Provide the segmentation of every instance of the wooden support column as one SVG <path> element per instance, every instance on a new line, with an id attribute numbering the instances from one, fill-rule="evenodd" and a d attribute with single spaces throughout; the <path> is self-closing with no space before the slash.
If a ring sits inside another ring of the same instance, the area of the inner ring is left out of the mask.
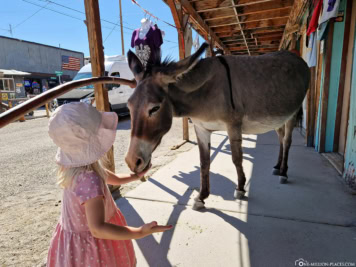
<path id="1" fill-rule="evenodd" d="M 90 53 L 92 72 L 93 77 L 105 76 L 104 55 L 102 37 L 100 17 L 99 8 L 99 4 L 98 0 L 85 0 L 86 23 L 87 27 Z M 95 95 L 96 107 L 99 111 L 110 111 L 110 108 L 108 98 L 108 93 L 106 89 L 103 84 L 94 84 L 95 91 Z M 113 147 L 107 154 L 108 159 L 108 163 L 106 167 L 110 170 L 114 172 L 115 168 L 113 152 Z"/>
<path id="2" fill-rule="evenodd" d="M 327 115 L 328 103 L 329 92 L 330 80 L 331 60 L 332 54 L 333 34 L 334 30 L 334 19 L 330 19 L 329 24 L 329 26 L 326 44 L 325 67 L 324 76 L 324 80 L 321 103 L 321 112 L 320 135 L 320 143 L 319 150 L 320 154 L 325 152 L 326 134 Z"/>
<path id="3" fill-rule="evenodd" d="M 46 115 L 48 119 L 50 117 L 49 108 L 49 103 L 46 103 L 45 105 Z"/>
<path id="4" fill-rule="evenodd" d="M 340 76 L 339 80 L 338 95 L 336 115 L 334 135 L 333 146 L 333 152 L 338 152 L 339 146 L 340 128 L 341 124 L 342 110 L 344 94 L 345 80 L 346 69 L 347 61 L 348 49 L 350 34 L 351 21 L 352 11 L 352 1 L 347 1 L 346 11 L 345 18 L 345 24 L 343 44 L 341 64 Z"/>
<path id="5" fill-rule="evenodd" d="M 185 53 L 184 32 L 184 28 L 185 26 L 183 22 L 183 12 L 181 4 L 177 4 L 172 0 L 168 0 L 167 2 L 171 10 L 175 24 L 177 28 L 178 33 L 179 49 L 179 59 L 181 60 L 185 58 Z M 189 141 L 189 131 L 188 118 L 183 118 L 183 140 L 185 141 Z"/>
<path id="6" fill-rule="evenodd" d="M 0 112 L 1 114 L 3 110 L 2 103 L 2 93 L 0 90 Z"/>
<path id="7" fill-rule="evenodd" d="M 315 126 L 314 122 L 315 110 L 315 96 L 316 76 L 316 67 L 311 67 L 310 70 L 311 75 L 310 84 L 308 92 L 308 96 L 307 107 L 308 107 L 307 114 L 307 118 L 306 141 L 308 147 L 312 147 L 314 143 L 314 138 Z"/>

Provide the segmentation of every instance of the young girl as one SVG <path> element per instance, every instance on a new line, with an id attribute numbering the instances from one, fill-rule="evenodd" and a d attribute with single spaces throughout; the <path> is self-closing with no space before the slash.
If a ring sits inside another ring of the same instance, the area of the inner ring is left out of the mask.
<path id="1" fill-rule="evenodd" d="M 106 183 L 114 185 L 121 185 L 141 178 L 150 166 L 141 174 L 117 175 L 103 168 L 100 160 L 113 145 L 115 138 L 118 119 L 116 113 L 110 112 L 98 112 L 93 106 L 83 103 L 71 103 L 60 106 L 54 113 L 49 122 L 49 135 L 58 147 L 56 161 L 59 165 L 58 182 L 63 188 L 62 210 L 60 219 L 52 238 L 48 254 L 47 266 L 107 266 L 111 267 L 120 266 L 136 266 L 136 260 L 131 239 L 139 239 L 156 232 L 164 232 L 173 226 L 161 226 L 154 222 L 149 223 L 137 228 L 127 226 L 125 219 L 112 198 Z"/>

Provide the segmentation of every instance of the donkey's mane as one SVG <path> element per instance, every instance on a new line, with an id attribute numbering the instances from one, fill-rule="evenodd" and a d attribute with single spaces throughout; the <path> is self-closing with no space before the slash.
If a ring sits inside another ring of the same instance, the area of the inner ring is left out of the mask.
<path id="1" fill-rule="evenodd" d="M 147 62 L 146 68 L 144 73 L 144 77 L 150 76 L 152 75 L 154 70 L 160 70 L 164 69 L 166 73 L 172 71 L 174 71 L 177 67 L 177 65 L 178 61 L 173 60 L 171 56 L 167 56 L 162 62 L 161 58 L 161 54 L 157 52 L 156 57 L 152 59 L 152 61 Z M 201 55 L 209 45 L 207 43 L 203 43 L 201 47 L 191 56 L 189 58 L 190 64 L 189 62 L 188 66 L 192 65 L 192 63 L 199 59 Z"/>
<path id="2" fill-rule="evenodd" d="M 162 62 L 161 55 L 159 55 L 161 54 L 157 55 L 155 59 L 152 61 L 147 62 L 146 68 L 144 73 L 144 77 L 146 77 L 152 75 L 154 69 L 160 69 L 164 68 L 164 69 L 173 67 L 177 62 L 171 56 L 167 56 Z"/>

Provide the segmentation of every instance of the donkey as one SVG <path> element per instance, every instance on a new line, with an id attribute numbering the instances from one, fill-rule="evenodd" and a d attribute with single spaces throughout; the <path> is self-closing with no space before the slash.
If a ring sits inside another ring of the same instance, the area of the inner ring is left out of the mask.
<path id="1" fill-rule="evenodd" d="M 287 182 L 288 154 L 291 144 L 293 129 L 296 123 L 296 117 L 304 99 L 308 88 L 310 76 L 309 68 L 302 58 L 288 51 L 280 51 L 259 56 L 237 56 L 229 55 L 199 59 L 208 46 L 205 42 L 193 55 L 178 62 L 171 62 L 158 60 L 144 69 L 140 61 L 133 52 L 128 51 L 128 63 L 137 83 L 137 87 L 127 102 L 131 115 L 131 138 L 129 148 L 125 160 L 130 169 L 134 172 L 139 172 L 149 167 L 152 153 L 160 143 L 162 138 L 171 128 L 173 117 L 189 117 L 193 121 L 197 138 L 200 155 L 201 172 L 200 177 L 201 181 L 199 194 L 195 199 L 194 209 L 204 208 L 204 201 L 210 194 L 209 178 L 210 158 L 210 139 L 212 131 L 226 130 L 231 144 L 232 160 L 237 170 L 238 184 L 234 194 L 235 198 L 242 199 L 246 192 L 244 188 L 246 180 L 242 164 L 243 157 L 242 146 L 242 134 L 261 134 L 275 129 L 279 137 L 280 149 L 278 160 L 273 169 L 273 175 L 280 175 L 280 183 Z"/>

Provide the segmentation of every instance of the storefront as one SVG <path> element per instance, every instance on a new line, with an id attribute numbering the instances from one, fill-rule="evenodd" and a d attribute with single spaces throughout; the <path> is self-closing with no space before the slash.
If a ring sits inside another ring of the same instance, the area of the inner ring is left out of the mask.
<path id="1" fill-rule="evenodd" d="M 299 9 L 294 11 L 299 21 L 295 19 L 296 30 L 291 26 L 290 31 L 294 30 L 288 39 L 294 40 L 301 54 L 308 64 L 311 71 L 311 83 L 306 102 L 306 115 L 307 120 L 305 124 L 307 135 L 306 143 L 310 146 L 314 146 L 316 150 L 324 155 L 333 165 L 344 179 L 350 188 L 356 190 L 356 176 L 355 172 L 356 152 L 356 68 L 356 59 L 355 55 L 356 35 L 355 31 L 356 23 L 356 2 L 351 0 L 340 0 L 336 1 L 318 0 L 314 1 L 312 5 L 307 5 L 308 0 L 302 0 Z M 289 48 L 286 44 L 289 40 L 285 38 L 283 48 Z"/>
<path id="2" fill-rule="evenodd" d="M 25 81 L 26 77 L 30 75 L 30 73 L 14 70 L 8 70 L 0 69 L 0 87 L 1 97 L 2 101 L 6 103 L 9 100 L 19 98 L 25 98 L 26 96 L 25 85 Z"/>

